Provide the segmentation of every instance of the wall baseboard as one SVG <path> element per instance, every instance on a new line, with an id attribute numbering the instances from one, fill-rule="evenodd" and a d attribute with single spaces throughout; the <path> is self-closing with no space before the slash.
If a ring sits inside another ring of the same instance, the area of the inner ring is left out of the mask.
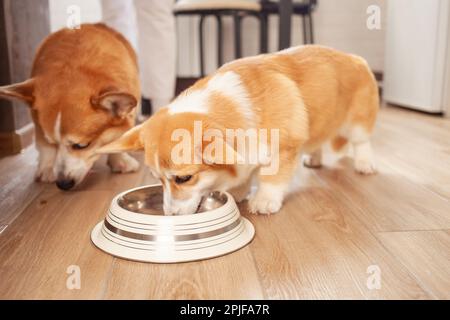
<path id="1" fill-rule="evenodd" d="M 17 154 L 21 152 L 25 148 L 32 144 L 34 139 L 34 124 L 30 123 L 24 127 L 14 132 L 4 133 L 0 133 L 0 157 Z"/>

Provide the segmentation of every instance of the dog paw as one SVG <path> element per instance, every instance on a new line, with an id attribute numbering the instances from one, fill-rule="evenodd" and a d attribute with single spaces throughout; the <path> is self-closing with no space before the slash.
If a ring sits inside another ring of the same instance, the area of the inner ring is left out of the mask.
<path id="1" fill-rule="evenodd" d="M 115 155 L 110 155 L 108 159 L 108 164 L 110 167 L 112 172 L 115 173 L 130 173 L 135 172 L 139 169 L 140 165 L 138 161 L 132 157 L 127 154 L 119 154 Z"/>
<path id="2" fill-rule="evenodd" d="M 305 167 L 313 169 L 317 169 L 321 167 L 322 165 L 321 160 L 315 157 L 308 155 L 304 157 L 303 164 Z"/>
<path id="3" fill-rule="evenodd" d="M 372 161 L 368 160 L 355 160 L 355 168 L 356 172 L 357 172 L 364 175 L 369 175 L 374 174 L 377 172 L 375 164 Z"/>
<path id="4" fill-rule="evenodd" d="M 56 181 L 56 177 L 54 173 L 53 167 L 47 167 L 39 167 L 35 175 L 35 181 L 38 182 L 49 183 L 53 183 Z"/>
<path id="5" fill-rule="evenodd" d="M 267 195 L 262 196 L 257 194 L 253 197 L 251 197 L 248 204 L 249 210 L 252 214 L 259 214 L 268 215 L 276 213 L 281 210 L 282 204 L 282 200 L 276 199 L 272 199 L 266 196 Z"/>

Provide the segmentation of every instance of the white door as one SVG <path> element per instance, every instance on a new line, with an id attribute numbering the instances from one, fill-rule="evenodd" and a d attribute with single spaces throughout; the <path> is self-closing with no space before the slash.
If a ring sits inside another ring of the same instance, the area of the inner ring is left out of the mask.
<path id="1" fill-rule="evenodd" d="M 446 93 L 445 80 L 448 58 L 448 40 L 449 0 L 389 0 L 387 10 L 386 49 L 384 87 L 384 99 L 389 102 L 433 113 L 442 112 Z"/>

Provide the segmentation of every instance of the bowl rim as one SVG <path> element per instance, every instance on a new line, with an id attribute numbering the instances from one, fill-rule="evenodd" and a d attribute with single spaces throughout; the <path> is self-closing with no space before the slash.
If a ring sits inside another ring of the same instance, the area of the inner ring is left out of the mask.
<path id="1" fill-rule="evenodd" d="M 127 248 L 117 243 L 113 242 L 104 236 L 101 231 L 104 223 L 103 221 L 99 222 L 93 229 L 90 234 L 91 242 L 100 250 L 112 256 L 130 261 L 159 264 L 174 264 L 191 262 L 207 260 L 227 255 L 240 250 L 248 245 L 254 240 L 255 234 L 255 228 L 251 222 L 243 216 L 242 219 L 243 231 L 237 236 L 225 242 L 215 245 L 214 249 L 207 247 L 196 249 L 188 254 L 180 252 L 173 256 L 165 255 L 161 256 L 155 251 L 149 251 L 141 250 L 137 254 L 138 250 L 131 248 Z"/>
<path id="2" fill-rule="evenodd" d="M 192 225 L 216 220 L 233 213 L 237 205 L 233 197 L 227 192 L 219 191 L 227 196 L 226 202 L 218 208 L 209 211 L 188 215 L 153 215 L 134 212 L 126 209 L 120 206 L 118 200 L 126 194 L 136 191 L 149 188 L 162 187 L 162 185 L 157 183 L 158 184 L 153 184 L 134 188 L 124 191 L 115 196 L 111 202 L 108 213 L 122 220 L 143 225 L 159 225 L 163 224 L 172 225 Z"/>

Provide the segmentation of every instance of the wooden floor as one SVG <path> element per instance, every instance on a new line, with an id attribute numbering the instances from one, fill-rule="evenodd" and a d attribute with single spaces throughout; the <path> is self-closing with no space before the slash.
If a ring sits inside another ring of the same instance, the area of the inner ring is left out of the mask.
<path id="1" fill-rule="evenodd" d="M 279 214 L 269 217 L 248 215 L 245 204 L 240 209 L 256 226 L 256 237 L 250 245 L 230 255 L 206 261 L 169 265 L 144 264 L 114 258 L 95 248 L 90 241 L 90 231 L 104 216 L 110 200 L 117 192 L 154 181 L 147 170 L 127 175 L 113 175 L 109 173 L 104 161 L 97 166 L 80 191 L 64 193 L 52 186 L 33 183 L 36 153 L 32 147 L 20 155 L 0 160 L 0 299 L 70 299 L 319 299 L 450 299 L 450 120 L 386 106 L 381 112 L 374 139 L 380 173 L 366 178 L 354 173 L 349 158 L 338 160 L 331 156 L 326 157 L 326 166 L 319 170 L 302 169 L 299 174 L 299 190 L 290 196 Z M 81 271 L 81 290 L 67 290 L 67 268 L 72 265 L 79 266 Z M 367 282 L 373 270 L 380 270 L 381 288 L 368 288 Z"/>

